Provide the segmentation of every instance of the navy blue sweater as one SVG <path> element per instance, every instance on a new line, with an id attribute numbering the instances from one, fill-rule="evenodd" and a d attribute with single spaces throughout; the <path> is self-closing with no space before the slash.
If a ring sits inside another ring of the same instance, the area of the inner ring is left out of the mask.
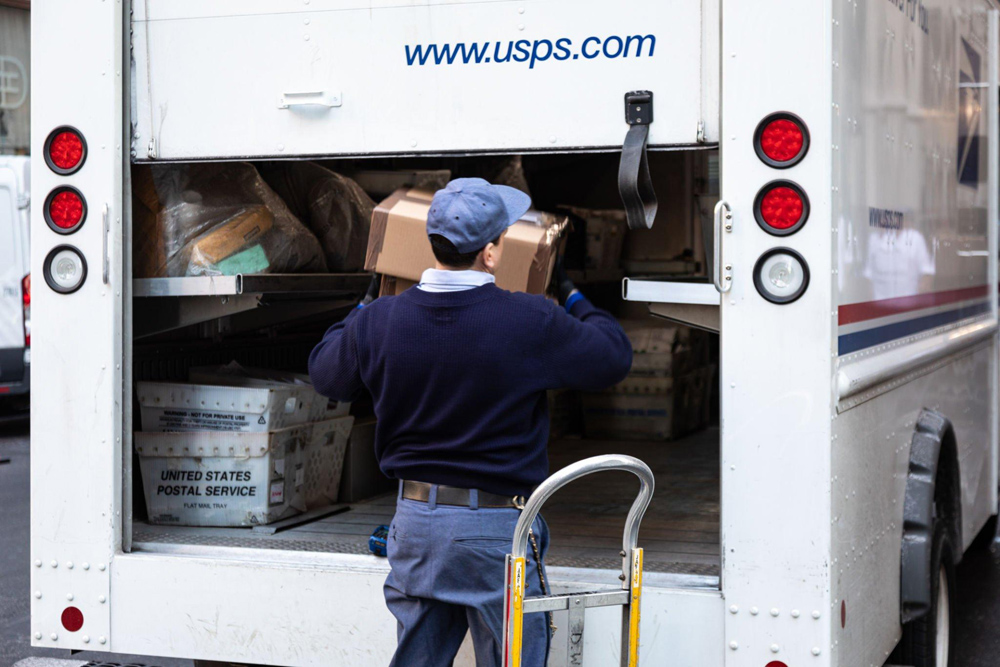
<path id="1" fill-rule="evenodd" d="M 630 370 L 632 353 L 629 340 L 615 318 L 582 299 L 571 306 L 571 314 L 543 297 L 504 291 L 491 283 L 468 291 L 436 293 L 411 288 L 398 296 L 380 298 L 330 328 L 310 356 L 309 373 L 318 393 L 339 400 L 354 400 L 367 388 L 373 397 L 377 420 L 375 448 L 381 469 L 388 477 L 471 488 L 504 495 L 527 494 L 548 476 L 548 411 L 546 389 L 600 390 L 621 381 Z"/>

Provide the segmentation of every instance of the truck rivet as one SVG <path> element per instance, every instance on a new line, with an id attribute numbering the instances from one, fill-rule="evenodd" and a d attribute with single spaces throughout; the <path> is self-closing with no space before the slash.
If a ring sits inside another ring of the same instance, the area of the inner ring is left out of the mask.
<path id="1" fill-rule="evenodd" d="M 67 568 L 69 569 L 73 569 L 74 567 L 74 565 L 72 561 L 68 561 L 66 565 Z"/>
<path id="2" fill-rule="evenodd" d="M 58 563 L 56 560 L 52 560 L 49 565 L 53 568 L 57 568 L 58 567 Z"/>
<path id="3" fill-rule="evenodd" d="M 791 616 L 794 618 L 799 618 L 800 616 L 800 611 L 797 609 L 793 609 L 791 612 Z"/>
<path id="4" fill-rule="evenodd" d="M 98 569 L 101 571 L 105 571 L 106 567 L 106 565 L 102 563 L 103 564 L 99 564 Z"/>
<path id="5" fill-rule="evenodd" d="M 524 7 L 520 7 L 518 10 L 519 15 L 520 14 L 524 14 L 525 12 L 525 11 Z"/>
<path id="6" fill-rule="evenodd" d="M 734 651 L 738 649 L 738 644 L 735 640 L 729 643 L 729 648 Z"/>
<path id="7" fill-rule="evenodd" d="M 310 40 L 310 36 L 308 34 L 304 34 L 303 37 L 304 41 L 308 41 Z"/>
<path id="8" fill-rule="evenodd" d="M 304 25 L 308 25 L 312 22 L 311 21 L 309 18 L 307 18 L 305 19 L 304 20 Z"/>
<path id="9" fill-rule="evenodd" d="M 518 26 L 518 30 L 521 31 L 523 31 L 525 28 L 524 24 L 519 24 Z"/>
<path id="10" fill-rule="evenodd" d="M 770 648 L 771 652 L 773 653 L 777 653 L 781 650 L 780 649 L 779 645 L 775 644 L 772 644 Z"/>
<path id="11" fill-rule="evenodd" d="M 780 613 L 778 608 L 772 608 L 770 611 L 771 617 L 775 617 L 779 616 L 779 612 Z"/>
<path id="12" fill-rule="evenodd" d="M 736 605 L 732 605 L 729 609 L 730 613 L 733 614 L 737 614 L 739 610 L 738 606 Z"/>
<path id="13" fill-rule="evenodd" d="M 82 568 L 85 570 L 89 570 L 90 568 L 90 567 L 89 563 L 85 562 L 82 564 Z"/>
<path id="14" fill-rule="evenodd" d="M 101 594 L 98 598 L 99 602 L 102 603 L 102 604 L 106 602 L 106 596 L 102 595 Z"/>
<path id="15" fill-rule="evenodd" d="M 36 560 L 34 563 L 34 564 L 36 568 L 40 568 L 42 565 L 42 561 L 40 560 Z"/>
<path id="16" fill-rule="evenodd" d="M 755 616 L 758 615 L 759 611 L 757 607 L 756 608 L 755 606 L 750 608 L 750 613 Z"/>
<path id="17" fill-rule="evenodd" d="M 66 597 L 68 601 L 72 601 L 74 600 L 74 596 L 72 593 L 68 593 Z"/>
<path id="18" fill-rule="evenodd" d="M 41 591 L 35 591 L 34 595 L 36 599 L 41 599 L 42 595 Z"/>
<path id="19" fill-rule="evenodd" d="M 812 655 L 817 656 L 821 655 L 821 649 L 818 647 L 813 647 L 811 651 Z"/>
<path id="20" fill-rule="evenodd" d="M 812 613 L 812 617 L 817 620 L 821 618 L 821 614 L 819 610 L 814 610 Z"/>
<path id="21" fill-rule="evenodd" d="M 42 633 L 40 632 L 36 632 L 34 633 L 34 637 L 36 640 L 40 640 L 42 637 Z"/>
<path id="22" fill-rule="evenodd" d="M 106 644 L 107 640 L 104 636 L 100 636 L 102 637 L 99 637 L 98 642 L 103 645 Z"/>
<path id="23" fill-rule="evenodd" d="M 84 635 L 82 638 L 83 643 L 87 644 L 88 643 L 90 642 L 90 638 L 89 635 Z"/>
<path id="24" fill-rule="evenodd" d="M 57 641 L 58 637 L 59 636 L 55 633 L 51 633 L 50 635 L 50 639 L 53 641 Z"/>

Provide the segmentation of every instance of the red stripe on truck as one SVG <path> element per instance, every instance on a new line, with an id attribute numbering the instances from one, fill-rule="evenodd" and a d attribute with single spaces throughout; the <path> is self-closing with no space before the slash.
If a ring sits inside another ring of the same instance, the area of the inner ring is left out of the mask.
<path id="1" fill-rule="evenodd" d="M 842 305 L 838 310 L 838 325 L 845 325 L 958 302 L 988 296 L 989 285 L 980 286 L 922 294 L 868 302 Z"/>

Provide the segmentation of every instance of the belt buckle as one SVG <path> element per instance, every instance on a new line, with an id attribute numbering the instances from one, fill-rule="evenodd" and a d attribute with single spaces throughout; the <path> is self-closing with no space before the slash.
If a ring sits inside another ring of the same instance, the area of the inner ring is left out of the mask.
<path id="1" fill-rule="evenodd" d="M 512 499 L 512 503 L 515 508 L 519 510 L 523 510 L 527 499 L 521 495 L 515 495 Z"/>

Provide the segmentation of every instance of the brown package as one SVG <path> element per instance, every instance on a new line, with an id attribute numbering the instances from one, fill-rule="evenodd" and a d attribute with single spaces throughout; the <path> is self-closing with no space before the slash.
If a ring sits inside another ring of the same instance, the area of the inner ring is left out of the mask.
<path id="1" fill-rule="evenodd" d="M 433 196 L 433 192 L 410 189 L 399 189 L 376 207 L 372 219 L 365 269 L 414 282 L 419 281 L 424 270 L 436 264 L 426 232 L 426 219 Z M 558 241 L 567 224 L 567 218 L 531 210 L 507 230 L 502 260 L 496 274 L 496 284 L 503 289 L 538 294 L 544 293 L 548 286 L 557 254 Z"/>
<path id="2" fill-rule="evenodd" d="M 245 248 L 253 241 L 259 238 L 273 226 L 273 215 L 263 206 L 251 206 L 214 228 L 193 243 L 191 254 L 204 265 L 214 265 Z"/>

